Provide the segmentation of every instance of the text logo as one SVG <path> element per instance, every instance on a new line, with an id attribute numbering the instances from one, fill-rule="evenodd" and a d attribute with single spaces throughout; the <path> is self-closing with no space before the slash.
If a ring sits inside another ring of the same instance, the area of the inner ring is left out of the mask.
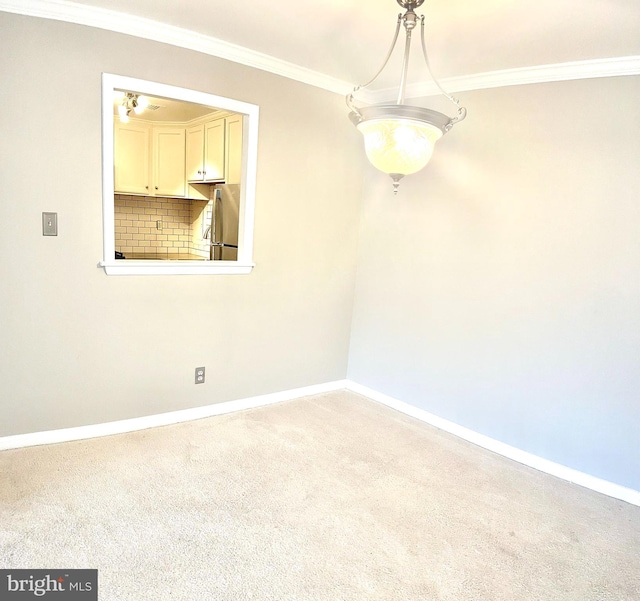
<path id="1" fill-rule="evenodd" d="M 93 569 L 71 570 L 6 570 L 0 570 L 0 601 L 13 601 L 41 599 L 56 601 L 98 601 L 98 571 Z"/>

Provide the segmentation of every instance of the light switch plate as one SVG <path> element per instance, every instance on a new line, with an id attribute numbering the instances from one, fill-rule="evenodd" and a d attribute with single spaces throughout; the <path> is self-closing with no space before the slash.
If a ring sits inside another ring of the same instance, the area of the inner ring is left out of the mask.
<path id="1" fill-rule="evenodd" d="M 42 212 L 43 236 L 57 236 L 57 213 L 53 212 Z"/>

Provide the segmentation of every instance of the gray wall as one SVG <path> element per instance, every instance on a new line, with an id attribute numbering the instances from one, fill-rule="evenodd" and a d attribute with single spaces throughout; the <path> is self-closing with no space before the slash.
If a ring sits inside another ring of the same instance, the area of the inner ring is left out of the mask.
<path id="1" fill-rule="evenodd" d="M 0 213 L 1 287 L 0 436 L 109 421 L 208 404 L 345 378 L 355 277 L 356 239 L 361 180 L 359 140 L 346 116 L 343 98 L 290 80 L 186 50 L 92 28 L 0 13 Z M 261 108 L 254 260 L 258 265 L 249 276 L 108 276 L 96 265 L 102 256 L 100 95 L 102 71 L 181 86 L 257 104 Z M 41 212 L 59 212 L 59 237 L 41 236 Z M 207 366 L 207 384 L 194 386 L 193 369 L 201 364 Z"/>
<path id="2" fill-rule="evenodd" d="M 502 441 L 564 465 L 640 490 L 640 176 L 640 110 L 640 77 L 628 77 L 514 87 L 463 94 L 470 117 L 441 140 L 426 170 L 402 182 L 398 196 L 393 198 L 389 179 L 371 170 L 363 194 L 357 287 L 349 368 L 350 379 Z"/>

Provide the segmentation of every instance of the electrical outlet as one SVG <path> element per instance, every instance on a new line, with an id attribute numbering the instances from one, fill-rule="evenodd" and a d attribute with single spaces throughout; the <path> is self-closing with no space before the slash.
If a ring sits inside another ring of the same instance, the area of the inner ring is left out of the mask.
<path id="1" fill-rule="evenodd" d="M 205 382 L 205 367 L 199 367 L 195 368 L 195 384 L 201 384 Z"/>

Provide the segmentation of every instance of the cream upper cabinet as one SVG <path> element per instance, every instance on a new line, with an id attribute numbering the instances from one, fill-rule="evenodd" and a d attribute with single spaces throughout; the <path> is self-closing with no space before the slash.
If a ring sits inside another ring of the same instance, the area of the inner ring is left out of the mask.
<path id="1" fill-rule="evenodd" d="M 186 129 L 186 158 L 187 182 L 194 183 L 221 182 L 239 184 L 241 180 L 242 170 L 242 127 L 243 119 L 242 115 L 238 114 L 216 119 Z"/>
<path id="2" fill-rule="evenodd" d="M 226 119 L 226 178 L 225 180 L 227 184 L 240 184 L 242 173 L 242 128 L 243 120 L 242 115 L 234 115 Z"/>
<path id="3" fill-rule="evenodd" d="M 225 118 L 219 118 L 187 129 L 187 173 L 189 182 L 219 182 L 225 180 Z"/>
<path id="4" fill-rule="evenodd" d="M 114 142 L 114 163 L 115 191 L 120 193 L 141 194 L 149 194 L 149 169 L 150 165 L 149 154 L 150 148 L 149 127 L 144 124 L 136 123 L 115 123 Z"/>
<path id="5" fill-rule="evenodd" d="M 202 124 L 187 128 L 186 133 L 186 166 L 187 180 L 191 182 L 202 182 L 204 179 L 203 170 L 204 172 L 204 125 Z"/>
<path id="6" fill-rule="evenodd" d="M 186 185 L 185 154 L 185 129 L 173 127 L 153 127 L 153 194 L 163 196 L 184 197 Z"/>
<path id="7" fill-rule="evenodd" d="M 225 176 L 225 119 L 219 119 L 205 124 L 204 166 L 204 181 L 217 181 L 224 180 Z"/>
<path id="8" fill-rule="evenodd" d="M 116 123 L 115 128 L 114 146 L 115 192 L 119 193 L 179 197 L 186 197 L 185 142 L 185 127 L 154 127 L 141 122 L 131 122 L 129 123 Z"/>
<path id="9" fill-rule="evenodd" d="M 243 116 L 239 114 L 228 115 L 209 120 L 199 119 L 200 123 L 196 125 L 174 123 L 165 125 L 133 120 L 128 123 L 115 122 L 114 141 L 114 159 L 115 193 L 209 199 L 209 190 L 195 185 L 217 183 L 240 184 L 242 175 L 242 138 Z"/>

